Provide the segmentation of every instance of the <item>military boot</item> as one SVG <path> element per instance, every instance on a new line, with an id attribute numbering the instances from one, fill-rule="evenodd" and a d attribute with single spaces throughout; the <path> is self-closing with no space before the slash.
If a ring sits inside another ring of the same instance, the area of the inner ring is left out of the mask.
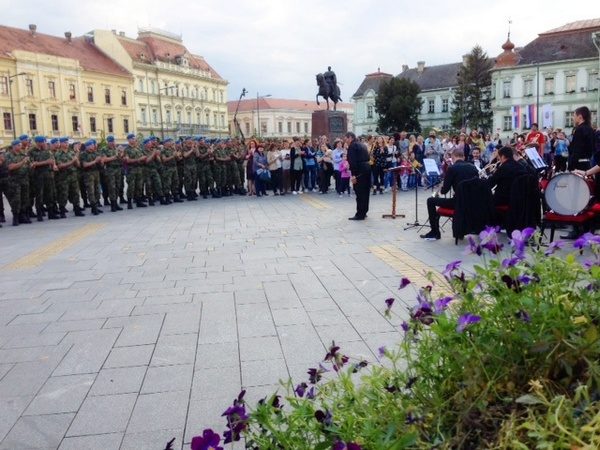
<path id="1" fill-rule="evenodd" d="M 128 203 L 125 199 L 123 195 L 122 194 L 119 198 L 119 204 L 128 204 Z"/>
<path id="2" fill-rule="evenodd" d="M 159 203 L 162 205 L 166 205 L 168 204 L 165 198 L 166 197 L 160 197 Z"/>
<path id="3" fill-rule="evenodd" d="M 123 209 L 119 204 L 119 203 L 115 198 L 114 204 L 116 211 L 122 211 Z"/>
<path id="4" fill-rule="evenodd" d="M 166 206 L 167 205 L 169 205 L 173 203 L 171 199 L 171 196 L 170 195 L 166 195 L 164 198 Z"/>
<path id="5" fill-rule="evenodd" d="M 149 205 L 146 205 L 142 199 L 138 199 L 136 202 L 136 207 L 146 207 Z"/>
<path id="6" fill-rule="evenodd" d="M 99 213 L 98 208 L 96 204 L 92 204 L 91 207 L 92 214 L 95 216 L 99 215 Z"/>
<path id="7" fill-rule="evenodd" d="M 179 194 L 175 194 L 173 200 L 174 203 L 181 203 L 184 201 L 180 198 Z"/>
<path id="8" fill-rule="evenodd" d="M 28 213 L 23 213 L 19 214 L 19 221 L 20 223 L 29 224 L 31 223 L 31 221 Z"/>
<path id="9" fill-rule="evenodd" d="M 132 200 L 130 199 L 128 199 L 127 204 L 127 209 L 129 210 L 133 209 Z"/>
<path id="10" fill-rule="evenodd" d="M 66 213 L 64 212 L 63 211 L 64 208 L 61 208 L 59 215 L 60 218 L 63 219 L 61 218 L 66 218 Z"/>
<path id="11" fill-rule="evenodd" d="M 85 215 L 79 205 L 75 205 L 74 208 L 74 215 L 78 217 L 82 217 L 85 216 Z"/>
<path id="12" fill-rule="evenodd" d="M 115 212 L 117 211 L 116 206 L 116 201 L 112 201 L 114 202 L 111 202 L 111 212 Z"/>
<path id="13" fill-rule="evenodd" d="M 48 210 L 48 219 L 52 220 L 56 220 L 60 219 L 60 216 L 58 215 L 56 210 L 55 207 L 49 207 Z"/>
<path id="14" fill-rule="evenodd" d="M 19 219 L 17 215 L 15 214 L 14 213 L 13 218 L 12 225 L 14 226 L 18 226 L 19 224 Z"/>
<path id="15" fill-rule="evenodd" d="M 0 212 L 0 221 L 1 223 L 5 223 L 6 221 L 4 212 Z"/>
<path id="16" fill-rule="evenodd" d="M 155 203 L 153 198 L 151 196 L 148 200 L 148 206 L 155 206 Z"/>

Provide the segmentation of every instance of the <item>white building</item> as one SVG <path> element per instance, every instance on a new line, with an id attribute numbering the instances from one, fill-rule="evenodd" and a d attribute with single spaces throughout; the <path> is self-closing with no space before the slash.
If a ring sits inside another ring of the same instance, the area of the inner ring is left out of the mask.
<path id="1" fill-rule="evenodd" d="M 237 114 L 237 120 L 245 137 L 256 136 L 274 138 L 290 138 L 295 136 L 304 137 L 310 137 L 312 133 L 312 113 L 317 110 L 323 110 L 327 107 L 322 101 L 320 107 L 314 101 L 270 98 L 272 97 L 262 97 L 258 99 L 247 99 L 240 102 Z M 348 130 L 353 130 L 354 104 L 339 102 L 336 110 L 346 112 L 348 120 Z M 229 118 L 229 128 L 231 136 L 236 134 L 235 128 L 232 121 L 239 101 L 229 101 L 227 105 Z"/>
<path id="2" fill-rule="evenodd" d="M 355 105 L 354 132 L 357 136 L 371 134 L 376 132 L 379 116 L 375 109 L 375 104 L 381 83 L 389 80 L 393 78 L 392 74 L 381 72 L 378 68 L 378 71 L 367 75 L 357 90 L 351 98 Z"/>
<path id="3" fill-rule="evenodd" d="M 509 38 L 502 47 L 504 51 L 498 57 L 492 73 L 492 102 L 494 129 L 504 132 L 522 132 L 528 130 L 533 122 L 537 122 L 540 127 L 560 128 L 570 132 L 573 126 L 572 113 L 577 107 L 588 106 L 592 112 L 592 123 L 598 125 L 598 111 L 600 107 L 599 79 L 600 65 L 600 50 L 594 45 L 593 38 L 594 33 L 600 47 L 600 19 L 593 19 L 574 22 L 540 34 L 532 41 L 522 48 L 517 50 Z"/>

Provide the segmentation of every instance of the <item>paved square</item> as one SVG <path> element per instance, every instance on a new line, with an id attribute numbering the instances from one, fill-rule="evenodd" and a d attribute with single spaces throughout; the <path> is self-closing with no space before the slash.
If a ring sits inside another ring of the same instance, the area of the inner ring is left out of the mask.
<path id="1" fill-rule="evenodd" d="M 384 298 L 393 297 L 407 304 L 414 304 L 414 293 L 396 290 L 402 275 L 421 283 L 424 269 L 441 270 L 451 260 L 462 259 L 463 245 L 455 246 L 448 225 L 442 241 L 421 242 L 417 230 L 402 230 L 414 217 L 414 193 L 399 193 L 399 208 L 408 218 L 392 220 L 380 218 L 391 208 L 391 194 L 372 196 L 368 221 L 348 221 L 356 206 L 353 198 L 313 194 L 261 198 L 236 197 L 141 209 L 0 229 L 0 449 L 18 450 L 27 448 L 52 449 L 120 450 L 138 448 L 162 450 L 169 439 L 177 437 L 175 449 L 188 448 L 191 438 L 207 426 L 222 432 L 225 424 L 220 415 L 242 387 L 248 390 L 248 398 L 257 399 L 276 389 L 279 379 L 305 380 L 307 368 L 318 364 L 333 339 L 349 355 L 375 362 L 380 345 L 391 345 L 399 339 L 399 317 L 389 320 L 382 315 Z M 425 193 L 420 190 L 419 220 L 425 222 Z"/>

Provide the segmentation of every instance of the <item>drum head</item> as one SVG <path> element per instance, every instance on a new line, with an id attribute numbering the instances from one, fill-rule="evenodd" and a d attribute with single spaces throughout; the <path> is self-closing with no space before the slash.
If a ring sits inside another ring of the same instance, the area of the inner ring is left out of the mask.
<path id="1" fill-rule="evenodd" d="M 544 194 L 546 202 L 551 209 L 556 213 L 563 215 L 576 215 L 587 207 L 591 197 L 591 193 L 589 185 L 583 178 L 571 173 L 563 173 L 555 176 L 549 181 Z"/>

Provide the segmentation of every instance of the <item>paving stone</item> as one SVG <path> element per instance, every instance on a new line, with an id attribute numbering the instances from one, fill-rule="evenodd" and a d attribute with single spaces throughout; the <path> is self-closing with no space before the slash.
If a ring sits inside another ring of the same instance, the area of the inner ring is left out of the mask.
<path id="1" fill-rule="evenodd" d="M 304 308 L 292 308 L 290 309 L 278 309 L 272 311 L 273 319 L 275 326 L 281 326 L 303 324 L 309 323 L 310 319 L 306 312 Z"/>
<path id="2" fill-rule="evenodd" d="M 0 398 L 11 396 L 22 396 L 35 395 L 45 382 L 56 365 L 56 361 L 47 361 L 43 362 L 30 362 L 18 363 L 4 376 L 0 382 Z"/>
<path id="3" fill-rule="evenodd" d="M 237 321 L 240 338 L 252 337 L 269 336 L 276 335 L 275 327 L 269 306 L 265 303 L 253 304 L 238 305 L 236 309 L 237 311 Z"/>
<path id="4" fill-rule="evenodd" d="M 20 396 L 16 397 L 4 395 L 0 397 L 0 443 L 6 435 L 17 421 L 21 415 L 33 398 L 33 394 L 29 396 Z"/>
<path id="5" fill-rule="evenodd" d="M 93 330 L 100 329 L 106 321 L 106 319 L 91 319 L 87 320 L 61 321 L 49 324 L 47 328 L 45 328 L 44 332 L 67 332 L 76 331 Z"/>
<path id="6" fill-rule="evenodd" d="M 198 334 L 185 334 L 181 335 L 177 335 L 161 336 L 157 344 L 152 358 L 151 365 L 156 366 L 183 364 L 193 364 L 195 357 L 198 338 Z"/>
<path id="7" fill-rule="evenodd" d="M 197 305 L 195 308 L 191 308 L 187 311 L 183 312 L 171 312 L 167 313 L 161 330 L 161 335 L 179 334 L 198 333 L 200 325 L 201 306 Z"/>
<path id="8" fill-rule="evenodd" d="M 147 366 L 139 366 L 137 367 L 132 367 L 108 369 L 103 369 L 99 372 L 89 393 L 90 396 L 109 395 L 132 393 L 139 393 L 143 381 L 147 370 Z"/>
<path id="9" fill-rule="evenodd" d="M 239 366 L 240 358 L 238 347 L 238 342 L 229 342 L 210 344 L 203 344 L 198 346 L 196 360 L 196 368 L 224 368 L 228 367 Z"/>
<path id="10" fill-rule="evenodd" d="M 234 398 L 239 394 L 241 385 L 240 376 L 240 366 L 233 366 L 235 367 L 223 368 L 200 369 L 194 372 L 192 391 L 192 399 L 202 399 L 217 398 L 225 396 L 229 398 Z"/>
<path id="11" fill-rule="evenodd" d="M 136 366 L 149 365 L 154 349 L 154 345 L 144 345 L 140 346 L 113 348 L 105 361 L 103 368 L 108 368 L 129 367 Z"/>
<path id="12" fill-rule="evenodd" d="M 276 384 L 281 380 L 285 381 L 290 377 L 284 360 L 282 359 L 271 360 L 259 361 L 246 361 L 241 363 L 242 375 L 242 384 L 244 387 L 268 385 Z"/>
<path id="13" fill-rule="evenodd" d="M 58 448 L 61 441 L 75 414 L 70 413 L 68 414 L 54 414 L 48 415 L 26 416 L 21 417 L 2 442 L 0 449 L 12 450 L 21 449 L 39 449 Z"/>
<path id="14" fill-rule="evenodd" d="M 88 397 L 78 412 L 67 432 L 66 436 L 76 436 L 123 432 L 125 431 L 130 416 L 137 398 L 137 394 L 124 394 L 122 395 L 112 395 L 93 397 Z"/>
<path id="15" fill-rule="evenodd" d="M 197 435 L 201 435 L 203 429 L 210 428 L 218 432 L 217 430 L 224 430 L 226 425 L 226 420 L 220 415 L 231 405 L 233 398 L 237 397 L 239 390 L 232 396 L 223 396 L 212 398 L 197 398 L 193 397 L 190 401 L 189 409 L 185 431 L 184 441 L 187 443 L 191 442 L 192 438 Z M 190 449 L 189 445 L 183 447 Z"/>
<path id="16" fill-rule="evenodd" d="M 309 325 L 293 325 L 295 326 L 278 327 L 278 332 L 286 361 L 291 360 L 300 363 L 306 362 L 312 364 L 315 360 L 320 361 L 325 353 L 325 347 L 319 338 L 313 327 Z"/>
<path id="17" fill-rule="evenodd" d="M 166 447 L 166 443 L 170 441 L 174 438 L 176 439 L 172 446 L 172 450 L 181 450 L 183 445 L 183 429 L 168 430 L 146 431 L 139 433 L 131 433 L 125 434 L 120 450 L 158 450 Z M 188 445 L 186 449 L 190 448 Z"/>
<path id="18" fill-rule="evenodd" d="M 123 433 L 110 433 L 112 434 L 107 434 L 73 437 L 68 437 L 63 440 L 58 450 L 119 450 L 121 447 L 121 443 L 123 439 Z"/>
<path id="19" fill-rule="evenodd" d="M 27 408 L 24 415 L 36 415 L 75 412 L 78 411 L 95 379 L 95 375 L 91 374 L 85 375 L 77 375 L 48 378 L 44 385 Z"/>
<path id="20" fill-rule="evenodd" d="M 142 394 L 167 392 L 176 391 L 184 391 L 189 392 L 191 387 L 193 372 L 193 365 L 179 365 L 155 367 L 150 367 L 147 372 L 141 391 Z"/>
<path id="21" fill-rule="evenodd" d="M 128 433 L 163 430 L 180 429 L 184 427 L 187 413 L 189 398 L 189 392 L 177 391 L 179 392 L 168 392 L 140 395 L 138 399 L 131 417 L 127 430 Z"/>
<path id="22" fill-rule="evenodd" d="M 240 342 L 240 358 L 242 362 L 247 361 L 278 359 L 282 359 L 283 355 L 280 343 L 278 337 L 268 336 L 270 337 L 265 337 L 243 338 Z"/>

